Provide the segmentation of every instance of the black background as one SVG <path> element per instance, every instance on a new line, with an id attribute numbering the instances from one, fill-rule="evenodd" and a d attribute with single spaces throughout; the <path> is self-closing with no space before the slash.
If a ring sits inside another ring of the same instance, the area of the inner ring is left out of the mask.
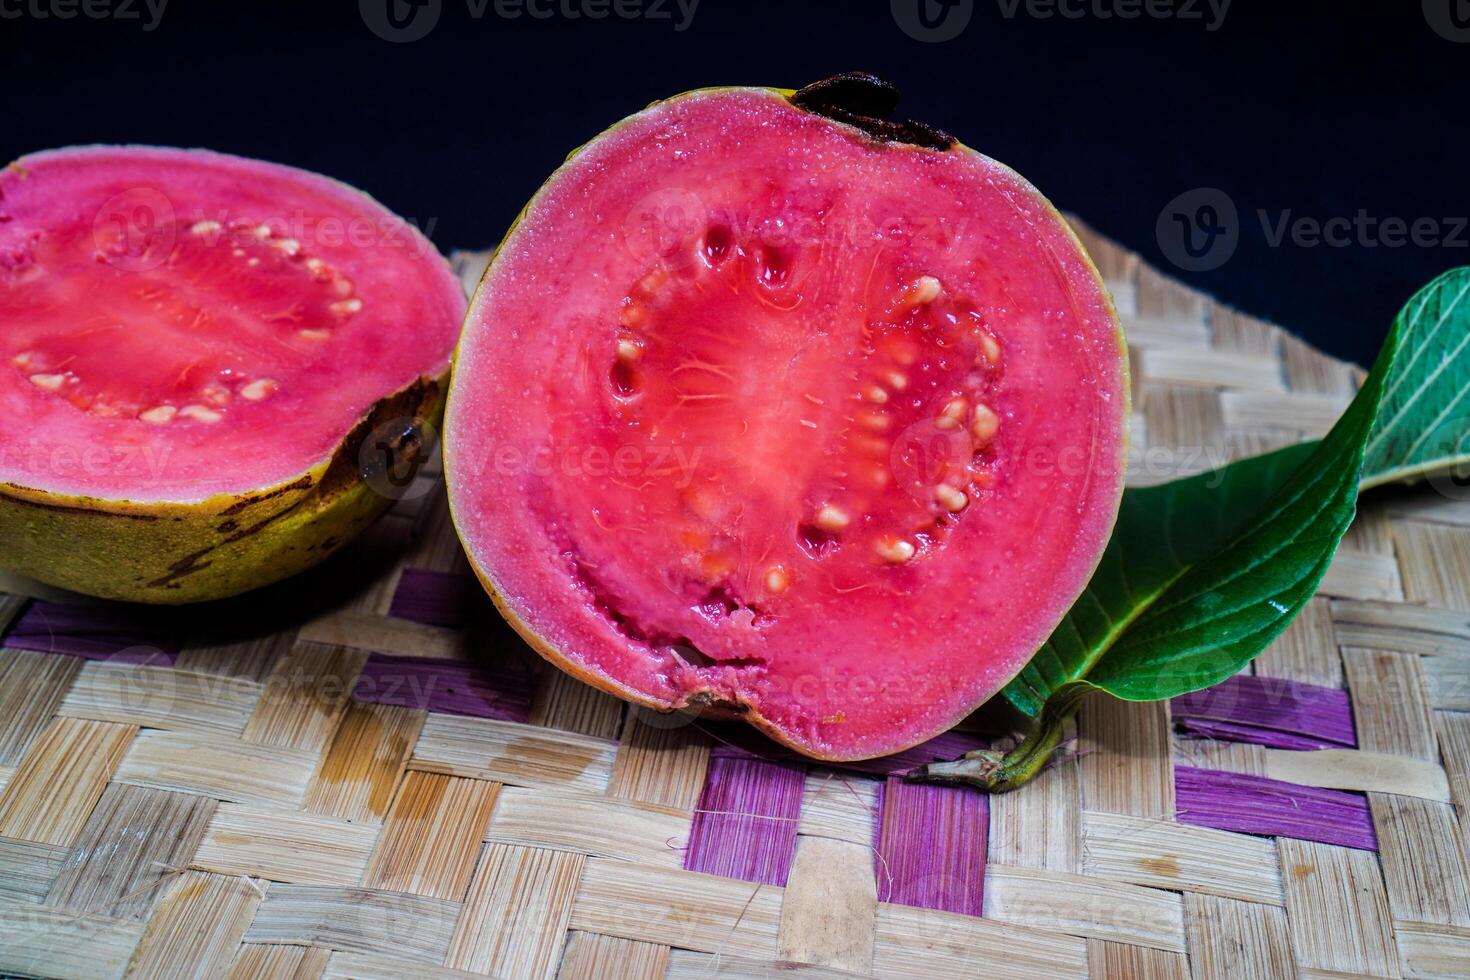
<path id="1" fill-rule="evenodd" d="M 304 166 L 358 185 L 425 228 L 442 248 L 490 246 L 566 152 L 652 99 L 716 84 L 798 85 L 857 67 L 890 77 L 905 91 L 901 112 L 935 124 L 1024 173 L 1056 202 L 1173 273 L 1250 312 L 1280 321 L 1332 353 L 1368 362 L 1393 313 L 1416 288 L 1444 269 L 1470 261 L 1470 231 L 1436 247 L 1270 245 L 1256 212 L 1272 217 L 1436 219 L 1442 237 L 1468 212 L 1466 88 L 1470 78 L 1470 43 L 1455 43 L 1433 30 L 1426 9 L 1454 5 L 1470 19 L 1467 0 L 1398 0 L 1360 4 L 1235 0 L 1217 27 L 1206 3 L 1189 1 L 1198 17 L 1110 17 L 1130 0 L 1061 0 L 1077 17 L 1033 16 L 1046 8 L 1003 0 L 956 0 L 973 8 L 969 24 L 954 40 L 924 44 L 902 31 L 889 1 L 701 0 L 685 30 L 675 0 L 640 0 L 646 12 L 659 5 L 667 18 L 501 17 L 493 0 L 475 18 L 471 0 L 417 0 L 441 8 L 437 25 L 422 40 L 390 44 L 366 25 L 390 0 L 328 0 L 266 2 L 170 0 L 153 30 L 143 0 L 111 0 L 114 16 L 58 18 L 74 0 L 0 0 L 0 158 L 49 147 L 90 142 L 134 142 L 207 147 Z M 1170 266 L 1154 230 L 1162 208 L 1176 196 L 1197 187 L 1220 187 L 1240 209 L 1239 250 L 1218 269 L 1187 274 Z M 529 0 L 578 8 L 585 0 Z"/>

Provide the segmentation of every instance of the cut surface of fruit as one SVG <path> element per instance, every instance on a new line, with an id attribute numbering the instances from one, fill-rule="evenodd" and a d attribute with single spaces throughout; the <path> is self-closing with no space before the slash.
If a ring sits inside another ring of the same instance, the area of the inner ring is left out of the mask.
<path id="1" fill-rule="evenodd" d="M 531 202 L 488 270 L 465 325 L 446 421 L 446 464 L 455 519 L 472 562 L 511 622 L 550 659 L 611 692 L 664 709 L 707 704 L 738 713 L 788 745 L 818 757 L 855 759 L 895 752 L 952 726 L 1021 669 L 1081 590 L 1106 542 L 1121 491 L 1127 408 L 1126 356 L 1115 314 L 1094 270 L 1059 214 L 1017 174 L 974 152 L 894 143 L 802 108 L 775 90 L 727 89 L 692 92 L 633 116 L 574 155 Z"/>
<path id="2" fill-rule="evenodd" d="M 0 539 L 10 546 L 0 562 L 73 588 L 126 598 L 149 598 L 145 583 L 158 579 L 159 598 L 209 598 L 222 583 L 196 590 L 180 581 L 226 555 L 199 556 L 269 515 L 271 531 L 226 551 L 238 567 L 226 574 L 232 592 L 299 568 L 310 541 L 270 541 L 297 523 L 331 531 L 332 547 L 380 505 L 363 497 L 335 500 L 357 483 L 356 460 L 339 467 L 331 487 L 318 486 L 351 434 L 387 405 L 405 416 L 436 406 L 465 304 L 463 290 L 441 256 L 415 228 L 356 190 L 306 171 L 203 151 L 139 147 L 84 147 L 28 155 L 0 172 L 0 505 Z M 43 559 L 70 547 L 101 549 L 106 559 L 70 555 L 73 570 Z M 251 569 L 244 551 L 261 544 L 275 563 Z M 213 543 L 189 531 L 201 519 L 217 527 Z M 168 523 L 151 545 L 140 523 Z M 234 520 L 213 520 L 232 506 L 241 510 Z M 166 574 L 181 561 L 184 577 Z"/>
<path id="3" fill-rule="evenodd" d="M 288 481 L 328 456 L 374 402 L 422 377 L 442 374 L 456 334 L 461 292 L 438 254 L 416 230 L 358 192 L 324 178 L 283 167 L 198 151 L 97 147 L 37 154 L 10 165 L 0 181 L 0 404 L 0 481 L 59 493 L 143 502 L 201 500 L 215 494 L 246 492 Z M 73 459 L 91 450 L 92 466 Z"/>

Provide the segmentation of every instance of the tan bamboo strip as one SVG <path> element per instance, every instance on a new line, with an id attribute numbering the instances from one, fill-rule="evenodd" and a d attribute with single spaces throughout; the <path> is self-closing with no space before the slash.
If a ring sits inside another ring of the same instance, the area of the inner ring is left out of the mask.
<path id="1" fill-rule="evenodd" d="M 1090 974 L 1095 977 L 1126 977 L 1130 980 L 1190 980 L 1188 957 L 1182 953 L 1173 953 L 1160 950 L 1090 939 L 1087 943 Z"/>
<path id="2" fill-rule="evenodd" d="M 1172 741 L 1172 759 L 1176 765 L 1181 765 L 1254 775 L 1266 775 L 1266 756 L 1263 746 L 1246 743 L 1222 742 L 1205 739 L 1179 737 Z"/>
<path id="3" fill-rule="evenodd" d="M 1373 554 L 1344 545 L 1339 548 L 1317 591 L 1317 595 L 1364 600 L 1404 601 L 1404 594 L 1399 565 L 1392 555 Z"/>
<path id="4" fill-rule="evenodd" d="M 1334 605 L 1331 600 L 1314 596 L 1288 627 L 1254 662 L 1255 673 L 1260 676 L 1282 678 L 1334 688 L 1344 687 L 1343 671 L 1338 649 L 1338 638 L 1334 621 Z"/>
<path id="5" fill-rule="evenodd" d="M 1174 813 L 1174 780 L 1169 754 L 1170 725 L 1167 702 L 1129 703 L 1103 696 L 1091 696 L 1084 701 L 1078 721 L 1082 802 L 1085 809 L 1152 817 L 1172 817 Z"/>
<path id="6" fill-rule="evenodd" d="M 35 905 L 18 903 L 0 898 L 0 975 L 65 977 L 69 980 L 116 980 L 121 977 L 143 933 L 144 925 Z"/>
<path id="7" fill-rule="evenodd" d="M 1425 656 L 1421 663 L 1425 678 L 1426 688 L 1431 707 L 1445 711 L 1470 712 L 1470 654 L 1462 655 Z"/>
<path id="8" fill-rule="evenodd" d="M 798 837 L 794 859 L 784 893 L 777 942 L 777 957 L 784 961 L 808 963 L 863 973 L 872 972 L 877 895 L 872 852 L 868 847 L 820 837 Z"/>
<path id="9" fill-rule="evenodd" d="M 624 980 L 664 980 L 675 975 L 670 971 L 670 949 L 666 946 L 583 932 L 570 932 L 556 980 L 603 980 L 614 977 Z"/>
<path id="10" fill-rule="evenodd" d="M 1185 951 L 1182 905 L 1178 894 L 1081 875 L 987 864 L 984 900 L 986 918 L 1074 935 L 1174 951 Z"/>
<path id="11" fill-rule="evenodd" d="M 18 902 L 39 903 L 45 899 L 69 852 L 67 847 L 27 841 L 0 838 L 0 902 L 13 901 Z"/>
<path id="12" fill-rule="evenodd" d="M 329 950 L 313 947 L 285 945 L 242 944 L 226 976 L 226 980 L 315 980 L 322 976 L 331 955 Z"/>
<path id="13" fill-rule="evenodd" d="M 1268 392 L 1284 392 L 1285 388 L 1279 363 L 1274 357 L 1247 353 L 1227 353 L 1219 350 L 1197 351 L 1174 348 L 1144 348 L 1141 353 L 1141 374 L 1148 383 L 1213 388 L 1227 387 Z"/>
<path id="14" fill-rule="evenodd" d="M 18 763 L 54 714 L 81 667 L 82 661 L 77 658 L 4 649 L 0 649 L 0 740 L 0 765 L 12 766 Z"/>
<path id="15" fill-rule="evenodd" d="M 1218 450 L 1219 434 L 1223 427 L 1219 401 L 1214 392 L 1200 389 L 1156 386 L 1150 386 L 1140 403 L 1140 410 L 1145 418 L 1149 442 L 1149 460 L 1177 457 L 1189 463 L 1180 469 L 1186 472 L 1199 472 L 1219 465 L 1223 462 L 1216 453 L 1213 459 L 1207 449 Z M 1179 470 L 1164 468 L 1150 474 L 1150 483 L 1161 482 Z"/>
<path id="16" fill-rule="evenodd" d="M 1209 329 L 1202 323 L 1140 315 L 1122 316 L 1125 331 L 1128 336 L 1130 348 L 1139 350 L 1160 348 L 1187 351 L 1207 350 L 1210 342 Z"/>
<path id="17" fill-rule="evenodd" d="M 497 796 L 500 784 L 420 772 L 405 773 L 361 883 L 365 886 L 459 902 L 463 900 Z"/>
<path id="18" fill-rule="evenodd" d="M 1360 498 L 1357 514 L 1343 538 L 1342 545 L 1351 550 L 1389 558 L 1395 557 L 1393 526 L 1380 496 L 1371 495 Z"/>
<path id="19" fill-rule="evenodd" d="M 1087 812 L 1082 822 L 1084 873 L 1102 878 L 1160 888 L 1198 892 L 1243 900 L 1281 905 L 1284 901 L 1277 851 L 1272 842 L 1255 837 L 1157 819 Z"/>
<path id="20" fill-rule="evenodd" d="M 1399 974 L 1399 959 L 1391 928 L 1388 903 L 1376 856 L 1370 852 L 1280 837 L 1278 843 L 1294 959 L 1301 969 L 1336 971 L 1379 977 L 1393 977 Z"/>
<path id="21" fill-rule="evenodd" d="M 1151 266 L 1138 262 L 1134 275 L 1137 291 L 1137 307 L 1140 314 L 1169 318 L 1189 323 L 1208 323 L 1208 311 L 1213 304 L 1205 294 L 1187 287 L 1178 281 L 1163 274 Z"/>
<path id="22" fill-rule="evenodd" d="M 1452 797 L 1457 807 L 1463 827 L 1470 816 L 1470 715 L 1447 712 L 1437 712 L 1436 717 L 1442 754 L 1450 784 Z"/>
<path id="23" fill-rule="evenodd" d="M 240 679 L 263 683 L 277 660 L 288 652 L 294 640 L 289 631 L 264 635 L 226 639 L 210 636 L 191 637 L 183 646 L 174 663 L 177 669 Z"/>
<path id="24" fill-rule="evenodd" d="M 1470 611 L 1470 550 L 1465 547 L 1465 531 L 1461 528 L 1437 525 L 1416 521 L 1397 521 L 1392 525 L 1402 568 L 1405 595 L 1410 602 L 1420 602 L 1435 606 Z"/>
<path id="25" fill-rule="evenodd" d="M 1213 345 L 1216 350 L 1259 354 L 1267 357 L 1275 363 L 1281 360 L 1281 331 L 1273 325 L 1244 313 L 1211 301 L 1207 313 Z"/>
<path id="26" fill-rule="evenodd" d="M 408 765 L 413 768 L 517 785 L 559 787 L 564 789 L 604 792 L 609 782 L 616 742 L 505 721 L 449 715 L 430 714 Z"/>
<path id="27" fill-rule="evenodd" d="M 1372 791 L 1417 797 L 1442 802 L 1450 802 L 1450 786 L 1445 772 L 1437 763 L 1384 753 L 1348 750 L 1297 751 L 1266 749 L 1266 774 L 1271 778 L 1304 785 L 1360 791 Z"/>
<path id="28" fill-rule="evenodd" d="M 1002 865 L 1068 872 L 1082 871 L 1081 793 L 1076 760 L 1066 760 L 1045 771 L 1030 784 L 1025 794 L 994 794 L 990 799 L 989 860 Z"/>
<path id="29" fill-rule="evenodd" d="M 224 736 L 239 736 L 253 707 L 262 690 L 255 682 L 165 667 L 87 662 L 77 675 L 56 713 L 66 716 L 138 725 L 146 727 Z"/>
<path id="30" fill-rule="evenodd" d="M 267 884 L 242 877 L 230 877 L 189 870 L 176 875 L 148 923 L 129 966 L 130 977 L 204 977 L 224 975 L 237 954 L 243 935 L 266 894 Z"/>
<path id="31" fill-rule="evenodd" d="M 411 960 L 388 956 L 339 951 L 331 953 L 320 980 L 484 980 L 484 975 L 456 970 L 419 960 Z"/>
<path id="32" fill-rule="evenodd" d="M 601 858 L 588 858 L 572 911 L 570 928 L 707 952 L 774 960 L 783 889 L 693 872 L 647 866 Z"/>
<path id="33" fill-rule="evenodd" d="M 1354 370 L 1347 364 L 1325 357 L 1309 345 L 1289 333 L 1280 332 L 1283 362 L 1289 385 L 1293 392 L 1350 395 L 1356 391 L 1357 385 Z"/>
<path id="34" fill-rule="evenodd" d="M 614 763 L 608 791 L 611 796 L 689 810 L 696 805 L 704 782 L 710 751 L 710 740 L 697 730 L 687 726 L 684 715 L 652 716 L 640 708 L 629 712 Z"/>
<path id="35" fill-rule="evenodd" d="M 801 835 L 826 837 L 868 846 L 873 845 L 876 823 L 878 782 L 831 770 L 814 769 L 806 776 L 798 830 Z"/>
<path id="36" fill-rule="evenodd" d="M 776 961 L 761 961 L 724 954 L 710 954 L 688 950 L 670 949 L 666 973 L 659 975 L 665 980 L 853 980 L 864 975 L 834 968 Z M 895 980 L 917 978 L 917 974 L 894 974 Z"/>
<path id="37" fill-rule="evenodd" d="M 549 728 L 571 731 L 604 739 L 616 738 L 622 721 L 624 705 L 621 701 L 586 685 L 559 671 L 552 671 L 545 676 L 538 688 L 529 719 L 531 724 Z"/>
<path id="38" fill-rule="evenodd" d="M 295 749 L 252 744 L 236 739 L 182 732 L 145 730 L 137 736 L 116 772 L 117 781 L 167 790 L 194 793 L 228 801 L 295 807 L 300 805 L 317 762 L 315 754 Z"/>
<path id="39" fill-rule="evenodd" d="M 50 722 L 23 758 L 0 796 L 0 836 L 69 847 L 75 840 L 110 778 L 115 772 L 137 730 L 134 726 L 58 717 Z"/>
<path id="40" fill-rule="evenodd" d="M 1394 496 L 1385 501 L 1385 508 L 1389 514 L 1396 518 L 1464 528 L 1470 525 L 1470 501 L 1422 494 Z"/>
<path id="41" fill-rule="evenodd" d="M 517 980 L 549 980 L 556 975 L 585 859 L 582 854 L 489 843 L 484 850 L 444 963 L 450 967 Z"/>
<path id="42" fill-rule="evenodd" d="M 273 884 L 244 935 L 247 943 L 312 945 L 325 948 L 439 963 L 443 960 L 460 906 L 456 903 L 422 897 L 353 887 L 292 884 Z"/>
<path id="43" fill-rule="evenodd" d="M 1242 977 L 1280 978 L 1295 977 L 1297 972 L 1292 953 L 1286 914 L 1282 908 L 1188 892 L 1184 897 L 1192 973 L 1195 980 L 1234 980 Z"/>
<path id="44" fill-rule="evenodd" d="M 1463 927 L 1409 922 L 1395 922 L 1395 934 L 1406 977 L 1455 977 L 1464 975 L 1470 962 L 1470 930 Z"/>
<path id="45" fill-rule="evenodd" d="M 303 624 L 298 636 L 300 640 L 323 645 L 338 645 L 349 648 L 396 655 L 433 659 L 466 660 L 472 656 L 470 637 L 465 632 L 381 616 L 373 613 L 338 610 Z"/>
<path id="46" fill-rule="evenodd" d="M 145 921 L 164 892 L 163 883 L 184 868 L 199 845 L 216 806 L 215 800 L 113 783 L 106 788 L 84 826 L 66 866 L 53 885 L 46 901 L 51 906 L 127 920 Z"/>
<path id="47" fill-rule="evenodd" d="M 379 821 L 386 815 L 395 789 L 425 720 L 425 712 L 396 706 L 353 703 L 345 712 L 331 740 L 320 767 L 309 787 L 304 806 L 308 811 L 352 821 Z"/>
<path id="48" fill-rule="evenodd" d="M 501 793 L 486 835 L 487 841 L 564 850 L 658 866 L 680 867 L 692 824 L 690 812 L 630 801 L 615 801 L 599 795 L 552 793 L 508 786 Z"/>
<path id="49" fill-rule="evenodd" d="M 1420 659 L 1413 655 L 1345 648 L 1342 652 L 1352 703 L 1358 744 L 1361 749 L 1411 757 L 1432 762 L 1438 761 L 1438 743 Z"/>
<path id="50" fill-rule="evenodd" d="M 249 804 L 221 803 L 209 824 L 207 831 L 191 862 L 194 867 L 222 874 L 242 875 L 290 883 L 340 885 L 356 884 L 363 874 L 377 838 L 377 827 L 309 813 L 265 808 Z"/>
<path id="51" fill-rule="evenodd" d="M 278 660 L 265 683 L 265 689 L 241 736 L 247 742 L 306 751 L 317 757 L 324 750 L 348 705 L 352 690 L 367 656 L 367 652 L 298 641 L 288 654 Z"/>
<path id="52" fill-rule="evenodd" d="M 1075 980 L 1088 977 L 1087 952 L 1085 940 L 1041 929 L 1020 928 L 997 921 L 880 902 L 875 925 L 874 974 L 880 977 L 922 977 L 928 980 L 974 980 L 977 976 L 993 980 L 1045 980 L 1067 978 Z"/>
<path id="53" fill-rule="evenodd" d="M 1331 603 L 1332 615 L 1338 637 L 1343 645 L 1430 655 L 1470 655 L 1470 614 L 1461 611 L 1400 603 L 1338 600 Z"/>
<path id="54" fill-rule="evenodd" d="M 1370 793 L 1369 799 L 1380 846 L 1379 856 L 1390 908 L 1396 920 L 1470 927 L 1470 869 L 1466 860 L 1463 837 L 1451 805 L 1410 797 Z"/>
<path id="55" fill-rule="evenodd" d="M 13 777 L 15 772 L 15 767 L 7 766 L 0 766 L 0 793 L 2 793 Z"/>

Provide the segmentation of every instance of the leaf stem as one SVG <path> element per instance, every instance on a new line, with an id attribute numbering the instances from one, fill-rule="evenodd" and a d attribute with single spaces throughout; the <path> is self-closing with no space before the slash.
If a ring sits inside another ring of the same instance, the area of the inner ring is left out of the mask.
<path id="1" fill-rule="evenodd" d="M 1015 747 L 1006 752 L 990 749 L 975 750 L 952 762 L 932 763 L 910 773 L 907 778 L 914 781 L 967 785 L 989 792 L 1005 792 L 1018 788 L 1033 779 L 1045 769 L 1064 740 L 1066 721 L 1074 715 L 1091 685 L 1077 684 L 1062 687 L 1048 700 L 1032 728 Z"/>

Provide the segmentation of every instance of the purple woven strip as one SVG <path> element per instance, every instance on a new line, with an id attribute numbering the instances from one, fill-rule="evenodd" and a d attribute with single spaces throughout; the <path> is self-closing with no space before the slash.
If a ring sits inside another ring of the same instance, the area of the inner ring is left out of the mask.
<path id="1" fill-rule="evenodd" d="M 464 575 L 408 568 L 403 570 L 388 612 L 390 616 L 429 625 L 452 628 L 461 628 L 468 624 L 475 614 L 476 610 L 486 599 L 483 589 L 472 579 Z"/>
<path id="2" fill-rule="evenodd" d="M 718 751 L 712 754 L 703 790 L 694 817 L 684 861 L 684 869 L 779 886 L 786 885 L 795 847 L 805 780 L 803 766 L 771 762 Z"/>
<path id="3" fill-rule="evenodd" d="M 1172 699 L 1171 712 L 1177 728 L 1184 734 L 1233 741 L 1249 742 L 1278 748 L 1307 749 L 1357 747 L 1351 708 L 1347 691 L 1275 678 L 1237 675 L 1216 686 Z"/>
<path id="4" fill-rule="evenodd" d="M 429 711 L 521 722 L 528 721 L 534 690 L 534 675 L 530 669 L 511 661 L 473 665 L 456 661 L 402 657 L 374 654 L 367 659 L 352 695 L 360 702 L 405 706 Z"/>
<path id="5" fill-rule="evenodd" d="M 852 762 L 820 762 L 823 768 L 878 776 L 899 775 L 931 762 L 953 760 L 976 748 L 988 747 L 988 740 L 966 733 L 948 732 L 900 753 L 875 759 Z M 719 755 L 803 764 L 810 761 L 805 757 L 767 738 L 747 725 L 736 723 L 728 724 L 700 722 L 700 729 L 720 743 L 714 752 Z"/>
<path id="6" fill-rule="evenodd" d="M 972 734 L 948 731 L 915 747 L 893 755 L 865 761 L 827 764 L 837 768 L 866 774 L 887 776 L 903 774 L 911 770 L 935 761 L 948 761 L 957 759 L 971 750 L 988 747 L 988 741 Z"/>
<path id="7" fill-rule="evenodd" d="M 875 870 L 880 901 L 978 916 L 983 915 L 983 890 L 987 851 L 989 811 L 988 795 L 972 789 L 909 783 L 891 775 L 879 790 L 876 835 L 877 847 Z"/>
<path id="8" fill-rule="evenodd" d="M 29 604 L 0 641 L 0 645 L 16 649 L 115 662 L 173 666 L 180 646 L 179 638 L 169 626 L 167 614 L 124 605 L 72 605 L 35 600 Z"/>
<path id="9" fill-rule="evenodd" d="M 1266 836 L 1295 838 L 1374 851 L 1378 845 L 1367 798 L 1361 794 L 1298 785 L 1263 777 L 1187 767 L 1175 767 L 1177 817 L 1181 822 L 1231 831 Z"/>

